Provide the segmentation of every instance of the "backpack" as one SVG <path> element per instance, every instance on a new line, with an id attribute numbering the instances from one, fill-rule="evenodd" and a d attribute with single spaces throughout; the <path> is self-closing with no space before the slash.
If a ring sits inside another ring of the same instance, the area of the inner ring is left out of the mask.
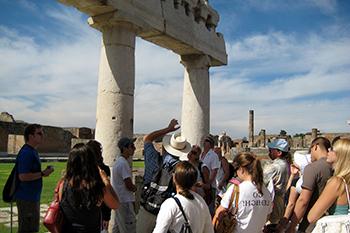
<path id="1" fill-rule="evenodd" d="M 174 199 L 178 206 L 184 218 L 185 222 L 182 226 L 180 232 L 178 233 L 192 233 L 192 230 L 187 218 L 184 211 L 180 201 L 177 197 L 173 196 L 171 197 Z M 169 233 L 169 231 L 167 232 Z"/>
<path id="2" fill-rule="evenodd" d="M 2 195 L 3 201 L 9 203 L 14 201 L 14 196 L 19 183 L 18 173 L 17 168 L 17 160 L 16 163 L 11 172 L 4 186 Z"/>
<path id="3" fill-rule="evenodd" d="M 171 194 L 176 192 L 175 187 L 172 181 L 172 176 L 175 166 L 179 161 L 178 159 L 173 159 L 168 163 L 162 164 L 159 170 L 155 176 L 149 184 L 144 185 L 141 194 L 141 204 L 144 208 L 144 209 L 153 214 L 157 215 L 160 209 L 161 204 L 168 198 L 173 195 Z"/>

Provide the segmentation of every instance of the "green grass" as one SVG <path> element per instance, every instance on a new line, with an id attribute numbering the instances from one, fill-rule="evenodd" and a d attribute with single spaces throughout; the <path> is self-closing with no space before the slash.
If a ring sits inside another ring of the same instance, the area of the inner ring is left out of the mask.
<path id="1" fill-rule="evenodd" d="M 43 188 L 41 196 L 41 204 L 48 204 L 52 201 L 53 197 L 54 189 L 66 166 L 66 162 L 42 162 L 42 169 L 45 169 L 49 165 L 53 165 L 55 169 L 54 173 L 53 173 L 48 177 L 43 178 Z M 2 194 L 3 187 L 15 163 L 0 163 L 0 189 Z M 144 168 L 144 161 L 134 161 L 133 164 L 133 168 Z M 4 226 L 4 224 L 0 224 L 0 233 L 10 233 L 10 229 Z M 0 207 L 8 207 L 11 205 L 3 202 L 1 197 L 0 203 Z M 42 224 L 40 227 L 40 232 L 47 232 L 46 228 Z M 13 232 L 17 232 L 16 228 Z"/>

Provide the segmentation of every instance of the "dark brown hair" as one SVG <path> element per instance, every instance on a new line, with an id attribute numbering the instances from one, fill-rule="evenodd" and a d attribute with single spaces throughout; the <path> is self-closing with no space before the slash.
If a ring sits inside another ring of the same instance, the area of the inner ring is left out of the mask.
<path id="1" fill-rule="evenodd" d="M 263 178 L 263 172 L 260 160 L 253 153 L 249 152 L 244 152 L 239 154 L 234 158 L 234 159 L 233 163 L 235 168 L 237 169 L 240 167 L 245 168 L 247 171 L 252 177 L 252 181 L 256 186 L 260 194 L 262 194 Z"/>
<path id="2" fill-rule="evenodd" d="M 185 197 L 191 200 L 195 199 L 194 198 L 194 197 L 190 191 L 190 190 L 195 183 L 196 183 L 198 174 L 197 171 L 193 165 L 187 161 L 184 161 L 180 162 L 175 166 L 174 177 L 176 184 L 181 187 L 182 190 L 178 193 Z"/>
<path id="3" fill-rule="evenodd" d="M 77 143 L 72 149 L 69 154 L 66 170 L 65 181 L 69 183 L 73 190 L 74 201 L 77 206 L 82 205 L 91 208 L 96 205 L 102 200 L 104 188 L 105 186 L 100 175 L 97 164 L 95 156 L 92 150 L 86 145 L 82 143 Z M 84 194 L 87 194 L 87 198 L 84 197 Z"/>
<path id="4" fill-rule="evenodd" d="M 310 150 L 313 146 L 317 145 L 323 150 L 328 151 L 328 150 L 331 146 L 331 144 L 329 140 L 327 138 L 323 137 L 318 137 L 316 138 L 312 141 L 312 142 L 310 146 Z"/>
<path id="5" fill-rule="evenodd" d="M 96 158 L 97 162 L 99 165 L 103 163 L 102 151 L 102 147 L 101 143 L 96 140 L 89 140 L 87 144 L 86 145 L 93 151 Z"/>
<path id="6" fill-rule="evenodd" d="M 34 135 L 34 134 L 36 130 L 36 129 L 40 129 L 43 127 L 39 124 L 29 124 L 29 125 L 25 127 L 24 134 L 24 138 L 25 142 L 28 142 L 29 138 L 29 135 Z"/>

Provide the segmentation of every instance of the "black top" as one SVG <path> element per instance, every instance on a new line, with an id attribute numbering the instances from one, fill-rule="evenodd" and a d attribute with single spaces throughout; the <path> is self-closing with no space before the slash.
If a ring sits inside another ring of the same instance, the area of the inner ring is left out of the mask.
<path id="1" fill-rule="evenodd" d="M 73 189 L 65 182 L 63 190 L 62 199 L 60 203 L 60 206 L 62 210 L 65 220 L 62 228 L 62 232 L 69 233 L 100 233 L 101 229 L 101 208 L 95 205 L 93 206 L 89 206 L 89 203 L 84 197 L 82 203 L 75 203 L 73 196 Z M 87 198 L 87 189 L 83 195 Z"/>

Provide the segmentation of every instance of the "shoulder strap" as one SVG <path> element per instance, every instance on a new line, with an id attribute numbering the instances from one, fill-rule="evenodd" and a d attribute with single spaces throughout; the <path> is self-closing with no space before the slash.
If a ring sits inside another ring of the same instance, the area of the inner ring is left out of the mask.
<path id="1" fill-rule="evenodd" d="M 236 213 L 238 209 L 239 197 L 239 186 L 235 184 L 233 184 L 233 192 L 231 194 L 230 201 L 229 203 L 228 210 L 231 210 L 233 201 L 235 201 L 235 209 L 234 213 Z"/>
<path id="2" fill-rule="evenodd" d="M 180 210 L 181 211 L 186 223 L 187 225 L 188 223 L 188 222 L 187 218 L 183 209 L 180 201 L 177 197 L 173 196 L 171 197 L 174 199 L 178 206 Z"/>
<path id="3" fill-rule="evenodd" d="M 59 201 L 59 190 L 60 186 L 64 181 L 63 177 L 62 179 L 59 180 L 54 191 L 54 199 L 55 201 Z"/>
<path id="4" fill-rule="evenodd" d="M 344 178 L 342 177 L 340 178 L 343 180 L 345 187 L 346 193 L 348 204 L 348 215 L 350 215 L 350 200 L 348 186 Z"/>

